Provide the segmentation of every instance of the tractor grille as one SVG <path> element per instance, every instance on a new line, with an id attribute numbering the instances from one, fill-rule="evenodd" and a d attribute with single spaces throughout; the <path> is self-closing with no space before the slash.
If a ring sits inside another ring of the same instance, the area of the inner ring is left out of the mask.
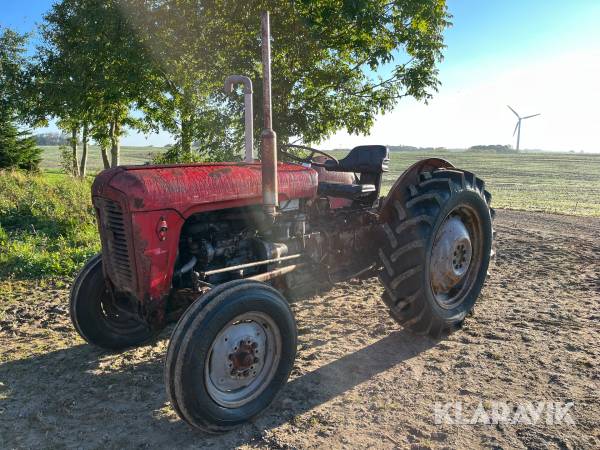
<path id="1" fill-rule="evenodd" d="M 129 248 L 127 227 L 123 216 L 123 212 L 121 206 L 116 202 L 104 198 L 100 204 L 100 218 L 103 230 L 103 245 L 104 243 L 103 255 L 106 259 L 108 274 L 117 287 L 122 289 L 130 286 L 133 282 L 133 276 Z"/>

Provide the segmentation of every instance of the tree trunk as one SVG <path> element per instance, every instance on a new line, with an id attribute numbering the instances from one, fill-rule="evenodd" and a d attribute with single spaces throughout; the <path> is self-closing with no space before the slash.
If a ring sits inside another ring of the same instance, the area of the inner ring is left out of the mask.
<path id="1" fill-rule="evenodd" d="M 190 155 L 192 148 L 192 132 L 193 120 L 191 96 L 189 90 L 184 89 L 183 94 L 183 100 L 181 114 L 181 151 L 182 155 Z"/>
<path id="2" fill-rule="evenodd" d="M 119 165 L 120 151 L 120 124 L 117 118 L 111 122 L 110 127 L 111 152 L 111 167 L 115 167 Z"/>
<path id="3" fill-rule="evenodd" d="M 72 156 L 72 172 L 73 176 L 79 176 L 78 164 L 77 147 L 77 139 L 78 131 L 77 127 L 73 126 L 71 130 L 72 134 L 71 138 Z"/>
<path id="4" fill-rule="evenodd" d="M 104 169 L 107 169 L 111 167 L 110 165 L 110 161 L 108 157 L 107 149 L 104 143 L 100 143 L 100 149 L 103 163 Z"/>
<path id="5" fill-rule="evenodd" d="M 81 162 L 79 172 L 79 176 L 83 179 L 86 175 L 87 164 L 88 150 L 88 124 L 84 122 L 82 133 L 82 151 Z"/>
<path id="6" fill-rule="evenodd" d="M 192 138 L 191 131 L 192 126 L 191 119 L 188 117 L 182 118 L 181 125 L 181 148 L 182 154 L 186 155 L 191 153 Z"/>

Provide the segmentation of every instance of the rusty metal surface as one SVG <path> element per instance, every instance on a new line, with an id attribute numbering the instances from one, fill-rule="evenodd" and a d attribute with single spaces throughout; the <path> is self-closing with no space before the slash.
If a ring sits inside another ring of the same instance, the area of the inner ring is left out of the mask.
<path id="1" fill-rule="evenodd" d="M 265 282 L 284 275 L 289 273 L 303 266 L 303 264 L 299 264 L 293 265 L 288 266 L 268 272 L 256 275 L 246 278 L 252 280 Z"/>
<path id="2" fill-rule="evenodd" d="M 105 269 L 105 275 L 119 291 L 127 292 L 140 301 L 146 318 L 158 327 L 164 322 L 164 306 L 170 290 L 173 270 L 177 256 L 180 232 L 185 219 L 194 213 L 240 206 L 261 205 L 261 173 L 260 164 L 223 163 L 145 167 L 141 166 L 121 167 L 106 170 L 97 177 L 92 188 L 93 200 L 98 210 L 104 198 L 120 204 L 122 210 L 128 248 L 134 281 L 124 284 L 114 276 L 112 268 Z M 316 197 L 317 175 L 314 170 L 291 164 L 280 164 L 278 174 L 280 182 L 279 196 L 282 200 Z M 103 226 L 99 220 L 103 252 L 109 248 L 108 242 L 113 231 Z"/>
<path id="3" fill-rule="evenodd" d="M 104 276 L 109 278 L 120 290 L 135 293 L 137 286 L 133 241 L 127 237 L 131 235 L 131 222 L 129 212 L 124 210 L 119 201 L 106 198 L 94 197 L 93 202 L 96 212 L 103 253 L 102 259 Z"/>
<path id="4" fill-rule="evenodd" d="M 240 206 L 257 205 L 261 203 L 262 182 L 261 171 L 261 164 L 220 163 L 218 164 L 204 164 L 161 166 L 148 167 L 144 166 L 126 166 L 107 170 L 101 173 L 92 188 L 92 196 L 104 196 L 103 192 L 110 187 L 120 192 L 127 198 L 129 210 L 133 212 L 167 209 L 177 210 L 184 218 L 194 213 Z M 317 186 L 317 174 L 313 169 L 291 164 L 279 163 L 278 168 L 279 200 L 284 201 L 297 198 L 312 198 L 316 196 Z"/>
<path id="5" fill-rule="evenodd" d="M 135 251 L 135 257 L 137 268 L 138 287 L 136 294 L 136 298 L 146 303 L 146 308 L 153 308 L 148 303 L 158 302 L 159 304 L 165 301 L 170 289 L 173 271 L 178 251 L 180 233 L 184 220 L 176 211 L 134 212 L 131 217 L 132 227 L 132 239 Z M 168 226 L 167 238 L 162 240 L 156 232 L 156 224 L 164 220 Z M 148 314 L 152 316 L 153 312 L 148 310 Z M 154 314 L 163 314 L 160 310 Z M 157 317 L 156 320 L 162 320 L 162 317 Z"/>
<path id="6" fill-rule="evenodd" d="M 269 11 L 264 11 L 261 16 L 261 29 L 262 35 L 261 39 L 262 49 L 263 81 L 263 110 L 264 128 L 261 134 L 262 185 L 263 203 L 264 211 L 267 217 L 274 218 L 278 204 L 277 192 L 279 191 L 278 187 L 277 164 L 277 151 L 276 134 L 272 127 L 271 77 L 271 61 L 270 34 Z"/>
<path id="7" fill-rule="evenodd" d="M 250 268 L 268 264 L 276 263 L 290 260 L 300 258 L 303 254 L 293 254 L 295 255 L 282 256 L 282 257 L 270 259 L 243 264 L 216 269 L 208 271 L 202 273 L 202 275 L 207 276 L 222 273 Z"/>

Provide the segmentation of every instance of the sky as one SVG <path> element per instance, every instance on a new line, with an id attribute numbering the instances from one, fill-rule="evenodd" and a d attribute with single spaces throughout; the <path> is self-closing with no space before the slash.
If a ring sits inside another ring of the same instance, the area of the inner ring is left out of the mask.
<path id="1" fill-rule="evenodd" d="M 493 1 L 471 0 L 448 0 L 453 26 L 445 32 L 444 60 L 439 66 L 442 86 L 427 105 L 410 99 L 402 99 L 392 112 L 378 118 L 368 136 L 352 136 L 342 130 L 320 144 L 321 148 L 347 148 L 364 144 L 407 145 L 426 147 L 464 148 L 481 144 L 517 144 L 513 132 L 517 119 L 506 105 L 510 105 L 522 116 L 540 113 L 540 116 L 522 121 L 521 148 L 566 151 L 600 152 L 600 0 L 515 0 Z M 52 0 L 0 0 L 0 24 L 24 32 L 33 31 L 51 5 Z M 147 136 L 131 133 L 122 140 L 124 145 L 164 145 L 174 140 L 166 133 Z"/>

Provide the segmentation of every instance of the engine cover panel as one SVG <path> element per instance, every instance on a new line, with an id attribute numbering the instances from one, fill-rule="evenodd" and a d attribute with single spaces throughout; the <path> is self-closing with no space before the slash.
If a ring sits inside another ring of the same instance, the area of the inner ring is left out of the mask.
<path id="1" fill-rule="evenodd" d="M 97 178 L 92 187 L 92 196 L 103 196 L 102 191 L 109 187 L 121 192 L 126 197 L 129 211 L 136 212 L 169 209 L 177 211 L 185 218 L 194 213 L 262 203 L 261 163 L 217 163 L 208 164 L 148 166 L 124 166 L 105 170 Z M 317 173 L 313 169 L 293 164 L 279 163 L 278 168 L 279 202 L 285 202 L 292 199 L 313 198 L 317 195 Z"/>

